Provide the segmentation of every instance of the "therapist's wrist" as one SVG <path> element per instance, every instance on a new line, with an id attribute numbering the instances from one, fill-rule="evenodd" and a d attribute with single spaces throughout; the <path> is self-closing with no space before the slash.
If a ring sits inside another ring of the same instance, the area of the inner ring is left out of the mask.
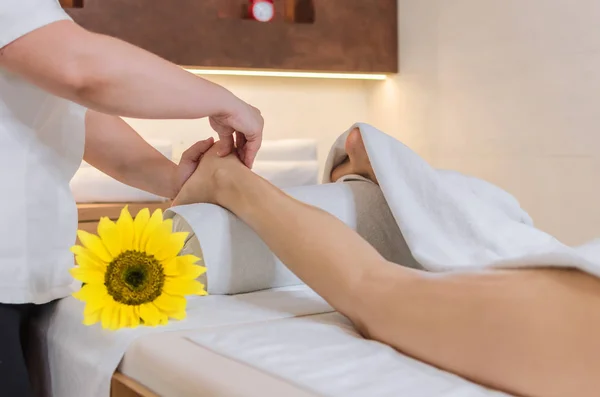
<path id="1" fill-rule="evenodd" d="M 156 179 L 157 181 L 157 191 L 160 196 L 171 200 L 175 198 L 178 194 L 185 181 L 182 178 L 182 176 L 178 166 L 174 163 L 169 161 L 170 164 L 161 171 L 161 177 Z"/>
<path id="2" fill-rule="evenodd" d="M 246 104 L 246 103 L 226 88 L 216 84 L 214 84 L 210 93 L 209 98 L 213 101 L 208 116 L 211 117 L 217 117 L 235 114 L 239 108 Z"/>

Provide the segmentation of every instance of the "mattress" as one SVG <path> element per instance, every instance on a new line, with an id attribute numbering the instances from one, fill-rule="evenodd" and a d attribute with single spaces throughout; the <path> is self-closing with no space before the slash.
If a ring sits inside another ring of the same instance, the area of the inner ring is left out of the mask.
<path id="1" fill-rule="evenodd" d="M 334 312 L 291 318 L 286 318 L 220 327 L 148 336 L 137 340 L 127 352 L 120 368 L 121 372 L 149 388 L 161 396 L 178 397 L 206 396 L 217 397 L 243 396 L 248 397 L 260 396 L 313 397 L 317 396 L 346 397 L 394 397 L 398 396 L 423 397 L 498 397 L 506 394 L 490 390 L 406 356 L 383 344 L 363 339 L 344 316 Z"/>
<path id="2" fill-rule="evenodd" d="M 232 296 L 191 297 L 188 302 L 188 317 L 183 321 L 174 321 L 163 327 L 142 327 L 114 332 L 104 330 L 98 325 L 87 327 L 82 325 L 83 303 L 70 297 L 61 300 L 52 305 L 48 305 L 32 325 L 30 343 L 32 358 L 32 377 L 39 388 L 36 395 L 52 397 L 109 397 L 111 377 L 121 361 L 123 370 L 128 374 L 127 369 L 140 367 L 143 373 L 153 376 L 164 376 L 169 388 L 173 388 L 173 373 L 189 374 L 185 369 L 175 368 L 169 373 L 163 366 L 159 374 L 147 372 L 148 368 L 159 368 L 162 358 L 152 361 L 135 361 L 128 366 L 138 353 L 155 354 L 138 346 L 148 338 L 163 338 L 185 331 L 216 330 L 226 327 L 266 322 L 289 317 L 297 317 L 334 311 L 326 302 L 305 285 L 263 291 Z M 170 391 L 161 395 L 168 397 L 177 396 Z M 201 352 L 192 354 L 197 360 L 202 357 Z M 150 382 L 133 376 L 144 384 Z M 185 382 L 191 382 L 194 377 L 186 377 Z M 201 395 L 199 390 L 190 395 Z M 175 354 L 174 360 L 178 361 L 179 354 Z M 210 363 L 210 359 L 200 362 Z M 209 393 L 213 397 L 219 394 Z M 157 357 L 162 357 L 160 350 Z M 198 363 L 198 370 L 203 367 Z"/>
<path id="3" fill-rule="evenodd" d="M 316 397 L 317 395 L 282 379 L 275 377 L 260 370 L 221 355 L 194 343 L 187 338 L 195 332 L 186 331 L 174 333 L 152 335 L 141 338 L 134 342 L 127 351 L 119 369 L 121 373 L 136 381 L 160 396 L 171 397 L 248 397 L 282 396 L 291 397 Z"/>

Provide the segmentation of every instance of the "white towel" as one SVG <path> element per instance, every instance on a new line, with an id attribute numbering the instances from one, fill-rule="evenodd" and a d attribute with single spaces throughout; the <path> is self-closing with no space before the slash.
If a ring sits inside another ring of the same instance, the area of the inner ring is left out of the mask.
<path id="1" fill-rule="evenodd" d="M 386 200 L 415 259 L 425 268 L 431 271 L 449 271 L 495 267 L 534 267 L 553 266 L 577 268 L 600 277 L 600 239 L 583 247 L 570 248 L 552 236 L 534 227 L 530 217 L 521 209 L 517 200 L 506 192 L 486 182 L 454 172 L 436 170 L 402 143 L 366 124 L 358 123 L 336 141 L 327 160 L 324 181 L 328 182 L 333 165 L 341 162 L 345 156 L 344 145 L 347 136 L 354 127 L 359 128 L 371 163 Z"/>

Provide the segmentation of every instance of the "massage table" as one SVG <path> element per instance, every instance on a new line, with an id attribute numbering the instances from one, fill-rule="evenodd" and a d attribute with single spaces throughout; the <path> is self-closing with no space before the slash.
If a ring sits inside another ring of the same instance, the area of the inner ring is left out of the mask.
<path id="1" fill-rule="evenodd" d="M 131 344 L 112 379 L 111 397 L 204 397 L 253 397 L 276 396 L 299 397 L 336 396 L 352 397 L 356 396 L 377 397 L 397 396 L 432 397 L 478 397 L 507 396 L 502 393 L 490 390 L 406 356 L 382 344 L 361 338 L 346 318 L 333 310 L 307 316 L 272 318 L 209 328 L 153 334 L 139 338 Z M 307 289 L 304 285 L 241 295 L 234 299 L 248 302 L 259 294 L 262 302 L 280 297 L 282 293 Z M 302 295 L 289 300 L 296 305 L 303 305 Z M 289 369 L 274 374 L 275 365 Z"/>
<path id="2" fill-rule="evenodd" d="M 315 395 L 257 369 L 223 356 L 209 349 L 193 343 L 188 338 L 199 330 L 187 330 L 153 334 L 139 338 L 131 344 L 111 381 L 111 397 L 204 396 L 261 396 L 270 395 L 296 397 L 310 397 Z M 264 291 L 233 297 L 211 297 L 215 300 L 225 301 L 232 298 L 237 301 L 250 301 L 253 297 L 260 296 L 262 300 L 271 298 L 277 299 L 279 293 L 289 290 L 303 290 L 307 287 L 297 287 Z M 261 320 L 211 328 L 205 332 L 223 332 L 252 324 L 268 324 L 274 320 L 270 315 Z M 303 305 L 300 298 L 296 304 Z M 225 303 L 222 310 L 228 310 Z M 325 310 L 333 310 L 325 305 Z"/>
<path id="3" fill-rule="evenodd" d="M 196 326 L 182 331 L 160 332 L 139 337 L 129 345 L 111 381 L 111 397 L 261 396 L 313 397 L 322 395 L 322 387 L 312 389 L 309 381 L 297 383 L 303 376 L 275 374 L 260 365 L 254 365 L 246 358 L 225 354 L 217 341 L 203 345 L 194 342 L 193 338 L 218 338 L 245 332 L 264 335 L 283 325 L 292 333 L 296 326 L 309 327 L 294 340 L 277 340 L 277 334 L 264 343 L 274 343 L 272 357 L 286 357 L 286 352 L 299 346 L 311 348 L 310 331 L 315 324 L 331 332 L 342 331 L 342 337 L 352 336 L 345 343 L 358 344 L 359 357 L 350 352 L 347 363 L 358 362 L 370 353 L 376 357 L 383 348 L 387 367 L 405 371 L 405 380 L 394 375 L 391 380 L 373 372 L 373 379 L 362 379 L 362 394 L 376 397 L 396 394 L 411 395 L 413 389 L 424 387 L 412 383 L 421 378 L 434 397 L 451 396 L 445 391 L 484 390 L 461 379 L 437 370 L 404 356 L 383 345 L 362 339 L 346 318 L 337 313 L 282 265 L 263 260 L 272 256 L 263 245 L 261 253 L 258 241 L 242 223 L 236 224 L 228 212 L 208 207 L 178 211 L 187 215 L 166 214 L 174 218 L 174 230 L 191 233 L 182 254 L 194 254 L 204 257 L 209 266 L 210 280 L 203 280 L 212 292 L 238 295 L 219 295 L 194 299 L 191 305 L 196 308 L 189 315 L 204 317 Z M 363 181 L 348 181 L 342 184 L 292 190 L 292 194 L 308 202 L 331 196 L 338 198 L 325 209 L 341 218 L 355 218 L 351 225 L 388 259 L 418 267 L 407 248 L 378 188 Z M 222 245 L 229 234 L 241 242 L 232 253 L 253 251 L 252 255 L 246 254 L 245 260 L 251 262 L 254 273 L 275 275 L 267 282 L 276 288 L 252 292 L 268 281 L 250 279 L 221 263 L 223 255 L 212 256 L 223 251 L 214 243 L 204 251 L 199 241 L 207 242 L 216 235 Z M 316 357 L 306 357 L 302 363 L 294 362 L 294 355 L 288 358 L 287 367 L 307 366 L 309 378 L 340 367 L 339 362 L 328 362 L 316 356 L 340 341 L 339 336 L 333 336 L 331 345 L 313 347 Z M 351 366 L 334 375 L 335 379 L 358 379 L 366 373 L 360 366 Z M 241 317 L 234 316 L 221 325 L 205 327 L 212 319 L 238 311 Z M 195 232 L 189 224 L 196 219 L 213 227 Z M 369 382 L 375 382 L 379 375 L 382 392 L 373 394 Z M 257 353 L 257 346 L 238 346 L 240 352 Z M 397 249 L 389 250 L 389 239 L 395 240 Z M 259 361 L 270 360 L 269 356 L 259 355 Z M 244 283 L 237 285 L 232 279 L 245 279 Z M 220 274 L 222 269 L 228 269 L 227 277 Z M 484 392 L 467 396 L 488 396 Z M 372 205 L 380 209 L 376 211 L 367 210 Z M 218 225 L 227 225 L 227 230 L 220 230 Z M 232 337 L 232 342 L 239 343 L 241 339 Z M 332 389 L 333 395 L 341 393 Z"/>
<path id="4" fill-rule="evenodd" d="M 169 397 L 206 396 L 307 396 L 380 397 L 395 396 L 426 397 L 475 397 L 506 396 L 406 356 L 385 345 L 361 338 L 344 317 L 334 311 L 286 268 L 250 228 L 224 209 L 206 204 L 171 209 L 171 213 L 184 219 L 180 231 L 193 230 L 185 247 L 204 259 L 208 270 L 203 280 L 212 296 L 188 299 L 188 318 L 159 330 L 140 329 L 118 333 L 101 332 L 97 327 L 83 330 L 80 325 L 83 306 L 71 298 L 64 299 L 40 324 L 39 334 L 48 351 L 54 394 L 58 397 L 108 397 L 112 372 L 112 397 L 159 395 Z M 327 211 L 356 231 L 388 260 L 405 266 L 436 272 L 547 266 L 574 268 L 600 277 L 600 239 L 580 247 L 569 247 L 536 227 L 514 197 L 487 182 L 453 172 L 434 169 L 403 144 L 367 125 L 358 124 L 379 184 L 377 188 L 369 182 L 333 184 L 286 190 L 295 198 Z M 333 166 L 343 159 L 345 137 L 350 130 L 334 144 L 326 163 L 325 182 Z"/>
<path id="5" fill-rule="evenodd" d="M 110 332 L 97 327 L 81 328 L 82 303 L 71 298 L 63 299 L 45 321 L 41 321 L 37 333 L 46 344 L 41 349 L 49 352 L 48 369 L 52 372 L 51 397 L 155 397 L 285 396 L 294 397 L 335 396 L 356 397 L 418 396 L 423 397 L 485 397 L 502 395 L 408 357 L 382 344 L 361 338 L 346 318 L 335 311 L 280 263 L 249 228 L 224 209 L 206 206 L 172 209 L 167 216 L 174 217 L 174 230 L 191 232 L 183 253 L 194 253 L 203 257 L 207 265 L 209 278 L 206 282 L 211 296 L 188 299 L 188 319 L 165 328 Z M 363 236 L 389 260 L 418 268 L 378 188 L 363 181 L 348 181 L 344 183 L 294 190 L 290 193 L 302 201 L 316 204 L 344 221 Z M 211 225 L 194 229 L 189 224 Z"/>

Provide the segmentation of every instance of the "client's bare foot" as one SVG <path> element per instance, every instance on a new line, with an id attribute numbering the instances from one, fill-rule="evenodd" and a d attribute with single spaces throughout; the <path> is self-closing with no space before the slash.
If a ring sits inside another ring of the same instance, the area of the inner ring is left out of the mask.
<path id="1" fill-rule="evenodd" d="M 331 177 L 331 181 L 336 181 L 345 176 L 351 174 L 359 175 L 372 181 L 378 183 L 366 151 L 359 129 L 355 127 L 350 133 L 346 140 L 345 147 L 348 157 L 344 162 L 332 170 Z"/>
<path id="2" fill-rule="evenodd" d="M 204 154 L 196 170 L 183 186 L 173 202 L 173 206 L 184 205 L 198 203 L 209 203 L 222 205 L 219 198 L 219 193 L 225 188 L 224 184 L 229 182 L 234 183 L 241 178 L 249 179 L 258 177 L 239 160 L 237 156 L 233 154 L 225 157 L 221 157 L 217 155 L 221 142 L 217 142 L 211 149 Z"/>

